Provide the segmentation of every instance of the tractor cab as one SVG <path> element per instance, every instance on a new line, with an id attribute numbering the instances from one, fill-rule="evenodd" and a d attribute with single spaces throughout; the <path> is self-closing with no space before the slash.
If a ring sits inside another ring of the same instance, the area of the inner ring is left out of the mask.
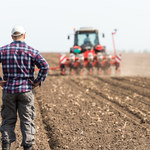
<path id="1" fill-rule="evenodd" d="M 80 28 L 80 29 L 75 31 L 74 38 L 74 45 L 70 52 L 72 52 L 76 54 L 77 53 L 83 53 L 87 51 L 94 50 L 96 52 L 102 52 L 104 51 L 103 46 L 100 45 L 99 40 L 98 34 L 98 30 L 92 28 L 84 27 L 85 28 Z"/>
<path id="2" fill-rule="evenodd" d="M 81 47 L 82 48 L 82 52 L 85 52 L 86 50 L 90 50 L 96 46 L 99 45 L 98 32 L 97 30 L 85 28 L 81 28 L 81 29 L 76 31 L 75 33 L 75 37 L 74 46 L 76 46 L 76 45 Z"/>

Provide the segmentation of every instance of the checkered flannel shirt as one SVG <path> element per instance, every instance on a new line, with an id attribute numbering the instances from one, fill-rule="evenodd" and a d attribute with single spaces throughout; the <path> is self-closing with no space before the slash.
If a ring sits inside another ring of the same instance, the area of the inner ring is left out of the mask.
<path id="1" fill-rule="evenodd" d="M 15 41 L 11 43 L 10 44 L 0 48 L 0 63 L 2 63 L 3 75 L 3 80 L 7 81 L 3 88 L 3 90 L 7 92 L 8 93 L 20 93 L 29 91 L 33 89 L 33 84 L 38 82 L 41 81 L 40 86 L 45 79 L 47 75 L 49 68 L 49 66 L 45 59 L 42 57 L 38 51 L 29 46 L 24 42 L 19 41 Z M 39 71 L 36 80 L 35 77 L 35 67 L 36 65 L 39 69 Z"/>

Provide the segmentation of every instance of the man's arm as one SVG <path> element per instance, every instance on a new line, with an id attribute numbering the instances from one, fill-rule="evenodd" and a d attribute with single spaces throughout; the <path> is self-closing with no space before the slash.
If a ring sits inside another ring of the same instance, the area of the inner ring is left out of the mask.
<path id="1" fill-rule="evenodd" d="M 0 81 L 0 87 L 3 87 L 5 85 L 6 81 Z"/>
<path id="2" fill-rule="evenodd" d="M 38 52 L 36 57 L 35 60 L 35 64 L 38 68 L 39 69 L 40 69 L 37 77 L 34 81 L 33 89 L 34 88 L 38 86 L 41 86 L 42 83 L 45 79 L 47 75 L 49 70 L 49 66 L 45 59 L 41 56 L 39 52 Z"/>
<path id="3" fill-rule="evenodd" d="M 3 87 L 5 85 L 6 81 L 3 81 L 2 77 L 0 75 L 0 87 Z M 1 62 L 1 48 L 0 50 L 0 64 Z"/>
<path id="4" fill-rule="evenodd" d="M 3 80 L 0 75 L 0 87 L 3 87 L 5 85 L 6 81 L 3 81 Z"/>

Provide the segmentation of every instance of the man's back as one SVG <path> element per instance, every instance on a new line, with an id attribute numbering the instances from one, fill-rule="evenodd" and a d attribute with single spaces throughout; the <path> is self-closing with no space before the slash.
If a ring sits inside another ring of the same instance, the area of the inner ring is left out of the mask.
<path id="1" fill-rule="evenodd" d="M 45 62 L 44 58 L 40 55 L 38 51 L 29 46 L 24 42 L 18 41 L 17 41 L 12 42 L 12 43 L 1 48 L 0 49 L 0 62 L 2 62 L 3 72 L 3 77 L 6 82 L 5 87 L 4 85 L 4 90 L 8 92 L 9 93 L 17 93 L 24 92 L 32 90 L 33 86 L 32 84 L 34 81 L 34 73 L 35 65 L 36 65 L 40 68 L 45 64 L 44 69 L 45 67 L 47 68 L 48 67 L 47 64 L 43 63 Z"/>

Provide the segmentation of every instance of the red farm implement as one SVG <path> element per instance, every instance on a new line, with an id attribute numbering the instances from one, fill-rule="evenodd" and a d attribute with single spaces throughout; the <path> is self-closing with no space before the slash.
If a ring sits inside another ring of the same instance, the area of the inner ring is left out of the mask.
<path id="1" fill-rule="evenodd" d="M 120 73 L 120 69 L 121 55 L 117 55 L 115 47 L 114 38 L 116 31 L 112 33 L 113 45 L 114 50 L 114 54 L 113 55 L 109 55 L 106 53 L 106 49 L 105 46 L 100 45 L 99 41 L 98 30 L 91 28 L 80 28 L 80 30 L 76 30 L 74 34 L 74 46 L 70 49 L 70 53 L 68 54 L 61 54 L 59 57 L 59 67 L 51 68 L 50 69 L 50 70 L 54 70 L 59 68 L 62 75 L 69 74 L 73 74 L 77 73 L 83 75 L 85 71 L 86 72 L 89 74 L 92 74 L 96 71 L 97 74 L 111 74 L 112 68 L 114 68 L 113 71 L 114 69 L 116 73 Z M 70 39 L 70 36 L 68 36 L 68 39 Z M 104 33 L 103 36 L 104 38 Z"/>

